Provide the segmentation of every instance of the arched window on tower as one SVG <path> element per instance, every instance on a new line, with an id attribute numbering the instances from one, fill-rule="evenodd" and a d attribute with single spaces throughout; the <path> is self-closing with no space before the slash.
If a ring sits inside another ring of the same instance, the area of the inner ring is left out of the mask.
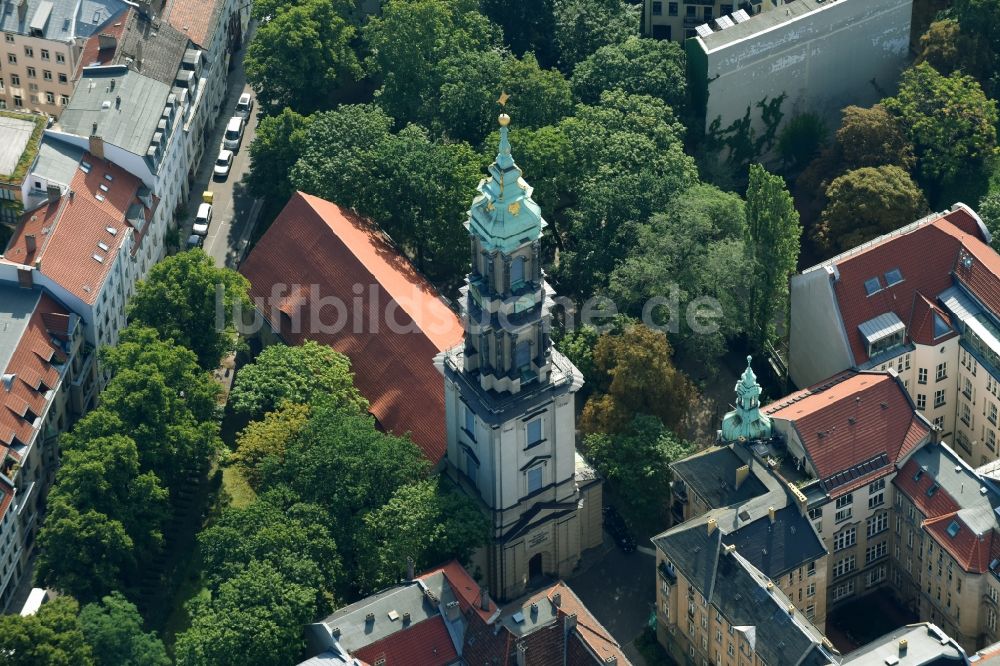
<path id="1" fill-rule="evenodd" d="M 522 340 L 517 343 L 516 350 L 516 369 L 519 371 L 530 370 L 531 358 L 531 346 L 529 340 Z"/>
<path id="2" fill-rule="evenodd" d="M 516 290 L 523 285 L 525 277 L 525 258 L 522 256 L 518 256 L 513 259 L 510 270 L 510 280 L 511 290 Z"/>

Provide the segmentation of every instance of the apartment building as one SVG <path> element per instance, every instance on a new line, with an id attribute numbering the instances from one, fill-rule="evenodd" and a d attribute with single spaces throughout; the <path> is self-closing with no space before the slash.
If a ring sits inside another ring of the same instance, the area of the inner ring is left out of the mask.
<path id="1" fill-rule="evenodd" d="M 4 3 L 0 26 L 4 41 L 0 50 L 0 108 L 22 109 L 59 117 L 73 93 L 75 75 L 81 63 L 81 55 L 85 41 L 113 24 L 115 19 L 130 5 L 122 0 L 11 0 Z"/>
<path id="2" fill-rule="evenodd" d="M 77 409 L 82 412 L 92 408 L 108 377 L 97 366 L 96 349 L 117 344 L 119 330 L 125 326 L 125 305 L 134 292 L 136 283 L 157 259 L 153 232 L 165 226 L 159 202 L 141 181 L 117 165 L 100 157 L 100 142 L 95 141 L 89 153 L 63 145 L 58 146 L 63 152 L 45 149 L 39 159 L 39 169 L 49 174 L 48 198 L 41 204 L 25 213 L 0 260 L 0 283 L 16 284 L 27 276 L 79 316 L 85 325 L 86 348 L 83 354 L 84 374 L 97 371 L 97 383 L 81 387 Z M 65 190 L 54 183 L 67 183 Z"/>
<path id="3" fill-rule="evenodd" d="M 693 111 L 709 136 L 721 141 L 726 131 L 749 115 L 751 129 L 758 138 L 781 129 L 782 123 L 800 113 L 815 113 L 833 127 L 839 124 L 841 109 L 850 104 L 869 105 L 894 92 L 899 73 L 909 64 L 909 41 L 912 0 L 794 0 L 749 17 L 746 12 L 720 17 L 696 27 L 685 45 Z M 769 104 L 779 104 L 780 115 L 769 115 Z M 685 11 L 697 10 L 698 3 L 690 2 Z M 771 0 L 762 0 L 757 6 L 772 4 Z"/>
<path id="4" fill-rule="evenodd" d="M 995 295 L 1000 287 L 1000 256 L 990 247 L 991 235 L 974 211 L 963 204 L 956 204 L 950 211 L 932 215 L 803 271 L 791 279 L 791 315 L 789 365 L 791 379 L 798 385 L 813 383 L 848 368 L 894 369 L 922 413 L 969 464 L 979 466 L 996 459 L 1000 400 L 1000 300 Z"/>
<path id="5" fill-rule="evenodd" d="M 23 576 L 30 573 L 29 562 L 38 528 L 39 514 L 56 469 L 58 453 L 57 438 L 79 414 L 80 376 L 88 372 L 82 360 L 86 346 L 83 321 L 32 282 L 31 271 L 21 269 L 18 283 L 0 283 L 0 377 L 0 537 L 0 611 L 5 610 Z"/>
<path id="6" fill-rule="evenodd" d="M 785 0 L 762 0 L 748 1 L 730 0 L 726 3 L 715 0 L 644 0 L 643 5 L 642 26 L 643 34 L 658 39 L 681 41 L 696 36 L 696 28 L 718 18 L 740 12 L 739 19 L 770 10 L 784 3 Z"/>

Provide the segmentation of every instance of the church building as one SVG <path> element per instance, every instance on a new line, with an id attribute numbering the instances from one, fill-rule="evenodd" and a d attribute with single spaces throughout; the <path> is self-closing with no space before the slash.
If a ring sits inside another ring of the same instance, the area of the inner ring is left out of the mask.
<path id="1" fill-rule="evenodd" d="M 584 383 L 580 371 L 553 347 L 549 334 L 553 291 L 544 278 L 540 245 L 542 230 L 546 224 L 527 184 L 513 159 L 508 138 L 509 115 L 501 114 L 499 151 L 486 179 L 481 180 L 466 223 L 470 239 L 471 269 L 460 298 L 466 333 L 462 342 L 438 356 L 437 362 L 444 375 L 447 434 L 446 470 L 479 504 L 492 521 L 493 536 L 480 565 L 490 592 L 502 599 L 512 599 L 539 585 L 548 577 L 570 576 L 584 550 L 602 543 L 601 482 L 576 451 L 575 395 Z"/>

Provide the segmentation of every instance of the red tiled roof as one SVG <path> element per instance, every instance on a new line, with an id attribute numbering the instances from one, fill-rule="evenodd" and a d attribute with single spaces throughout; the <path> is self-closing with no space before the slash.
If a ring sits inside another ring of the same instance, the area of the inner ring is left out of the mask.
<path id="1" fill-rule="evenodd" d="M 141 180 L 114 164 L 85 153 L 82 159 L 92 165 L 88 174 L 78 167 L 70 184 L 73 196 L 66 196 L 24 214 L 7 247 L 3 260 L 12 263 L 37 266 L 41 260 L 41 272 L 86 303 L 94 303 L 110 271 L 119 250 L 132 227 L 126 220 L 126 215 L 141 185 Z M 33 252 L 28 250 L 28 235 L 34 235 L 36 246 Z M 109 248 L 105 251 L 99 246 L 100 242 Z M 94 255 L 102 256 L 103 261 L 95 260 Z M 148 224 L 149 212 L 144 210 Z M 104 177 L 111 174 L 111 182 Z M 98 201 L 97 194 L 105 200 Z M 113 235 L 108 228 L 116 230 Z M 107 191 L 100 189 L 103 184 Z"/>
<path id="2" fill-rule="evenodd" d="M 917 414 L 902 385 L 890 373 L 850 371 L 834 377 L 817 386 L 790 395 L 766 407 L 764 411 L 773 418 L 790 421 L 799 436 L 818 477 L 833 495 L 839 495 L 862 483 L 888 473 L 896 462 L 930 433 L 930 428 Z M 836 481 L 832 478 L 866 463 L 870 463 L 856 473 Z"/>
<path id="3" fill-rule="evenodd" d="M 330 346 L 350 357 L 359 391 L 369 400 L 371 411 L 385 429 L 397 434 L 408 433 L 432 463 L 437 464 L 446 454 L 446 441 L 443 379 L 433 365 L 434 356 L 462 341 L 463 331 L 459 318 L 440 298 L 436 291 L 377 229 L 355 214 L 317 197 L 296 192 L 240 268 L 251 283 L 251 293 L 263 315 L 288 344 L 299 344 L 308 338 Z M 346 306 L 341 313 L 328 302 L 338 300 Z M 297 327 L 293 315 L 302 314 Z M 327 326 L 312 327 L 314 320 Z"/>
<path id="4" fill-rule="evenodd" d="M 213 32 L 216 28 L 223 3 L 223 0 L 168 0 L 164 8 L 162 18 L 170 23 L 174 28 L 183 33 L 195 44 L 200 48 L 207 49 Z"/>
<path id="5" fill-rule="evenodd" d="M 980 249 L 987 247 L 975 221 L 965 210 L 959 209 L 920 225 L 905 233 L 889 236 L 863 250 L 851 253 L 834 261 L 840 276 L 833 289 L 857 366 L 868 361 L 866 344 L 858 328 L 861 324 L 882 314 L 893 312 L 905 323 L 913 320 L 912 311 L 919 293 L 933 298 L 952 285 L 952 274 L 961 245 L 977 244 Z M 885 273 L 893 269 L 899 269 L 904 280 L 892 286 L 886 286 Z M 866 292 L 864 282 L 878 276 L 883 288 L 869 297 Z M 993 282 L 998 306 L 996 311 L 1000 311 L 1000 283 L 994 278 Z M 1000 263 L 1000 258 L 990 249 L 995 263 Z"/>
<path id="6" fill-rule="evenodd" d="M 560 619 L 566 615 L 575 613 L 577 617 L 576 634 L 579 639 L 586 644 L 590 652 L 597 656 L 599 663 L 607 663 L 612 656 L 617 660 L 617 664 L 626 665 L 631 663 L 624 654 L 621 646 L 605 628 L 597 620 L 579 598 L 565 582 L 560 581 L 548 589 L 545 594 L 551 603 L 556 592 L 560 594 Z"/>
<path id="7" fill-rule="evenodd" d="M 914 460 L 909 460 L 895 476 L 893 484 L 905 494 L 917 507 L 926 518 L 933 518 L 954 513 L 960 509 L 959 505 L 948 493 L 939 490 L 929 497 L 927 491 L 935 482 L 932 474 L 922 474 L 919 480 L 913 480 L 919 467 Z"/>
<path id="8" fill-rule="evenodd" d="M 355 651 L 354 656 L 370 665 L 383 658 L 385 666 L 444 666 L 458 662 L 458 656 L 442 616 L 436 616 L 411 626 Z"/>
<path id="9" fill-rule="evenodd" d="M 488 610 L 481 609 L 481 588 L 458 561 L 453 560 L 438 568 L 426 572 L 417 578 L 424 580 L 440 571 L 443 573 L 458 601 L 462 612 L 466 613 L 471 609 L 486 622 L 495 614 L 497 607 L 493 600 L 488 598 Z"/>
<path id="10" fill-rule="evenodd" d="M 923 345 L 937 345 L 957 335 L 952 325 L 948 314 L 936 306 L 922 294 L 918 293 L 913 296 L 915 300 L 912 310 L 910 323 L 907 329 L 912 342 Z M 951 328 L 947 333 L 935 338 L 935 315 Z"/>
<path id="11" fill-rule="evenodd" d="M 55 351 L 49 338 L 52 334 L 46 325 L 46 321 L 58 316 L 69 316 L 66 311 L 47 295 L 41 293 L 39 299 L 23 333 L 7 364 L 0 374 L 16 376 L 8 392 L 4 384 L 0 383 L 0 462 L 15 443 L 15 439 L 22 445 L 30 444 L 35 434 L 33 424 L 22 417 L 30 410 L 36 417 L 44 414 L 47 400 L 45 392 L 57 386 L 60 375 L 58 370 L 36 352 L 45 349 Z M 38 381 L 37 389 L 30 385 Z M 65 336 L 65 328 L 60 332 Z M 48 353 L 50 359 L 54 353 Z"/>
<path id="12" fill-rule="evenodd" d="M 982 535 L 976 535 L 962 519 L 959 514 L 955 512 L 934 518 L 930 518 L 924 521 L 923 526 L 935 539 L 967 572 L 982 573 L 988 571 L 995 534 L 992 530 Z M 948 535 L 948 529 L 952 522 L 957 522 L 959 526 L 958 530 L 954 537 Z"/>
<path id="13" fill-rule="evenodd" d="M 121 12 L 109 21 L 105 28 L 95 33 L 86 41 L 78 63 L 81 68 L 97 64 L 104 65 L 112 61 L 120 44 L 131 13 L 135 11 L 132 7 Z M 106 35 L 116 38 L 115 47 L 100 49 L 100 35 Z"/>

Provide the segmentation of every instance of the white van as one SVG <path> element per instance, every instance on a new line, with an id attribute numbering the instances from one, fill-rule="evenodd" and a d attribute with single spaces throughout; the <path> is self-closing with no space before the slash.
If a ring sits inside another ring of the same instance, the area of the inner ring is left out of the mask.
<path id="1" fill-rule="evenodd" d="M 222 148 L 227 150 L 238 151 L 241 144 L 244 131 L 244 119 L 240 116 L 233 116 L 228 123 L 222 144 Z"/>
<path id="2" fill-rule="evenodd" d="M 198 210 L 197 215 L 192 228 L 193 233 L 202 236 L 207 235 L 212 219 L 212 208 L 211 204 L 205 203 L 200 203 Z"/>

